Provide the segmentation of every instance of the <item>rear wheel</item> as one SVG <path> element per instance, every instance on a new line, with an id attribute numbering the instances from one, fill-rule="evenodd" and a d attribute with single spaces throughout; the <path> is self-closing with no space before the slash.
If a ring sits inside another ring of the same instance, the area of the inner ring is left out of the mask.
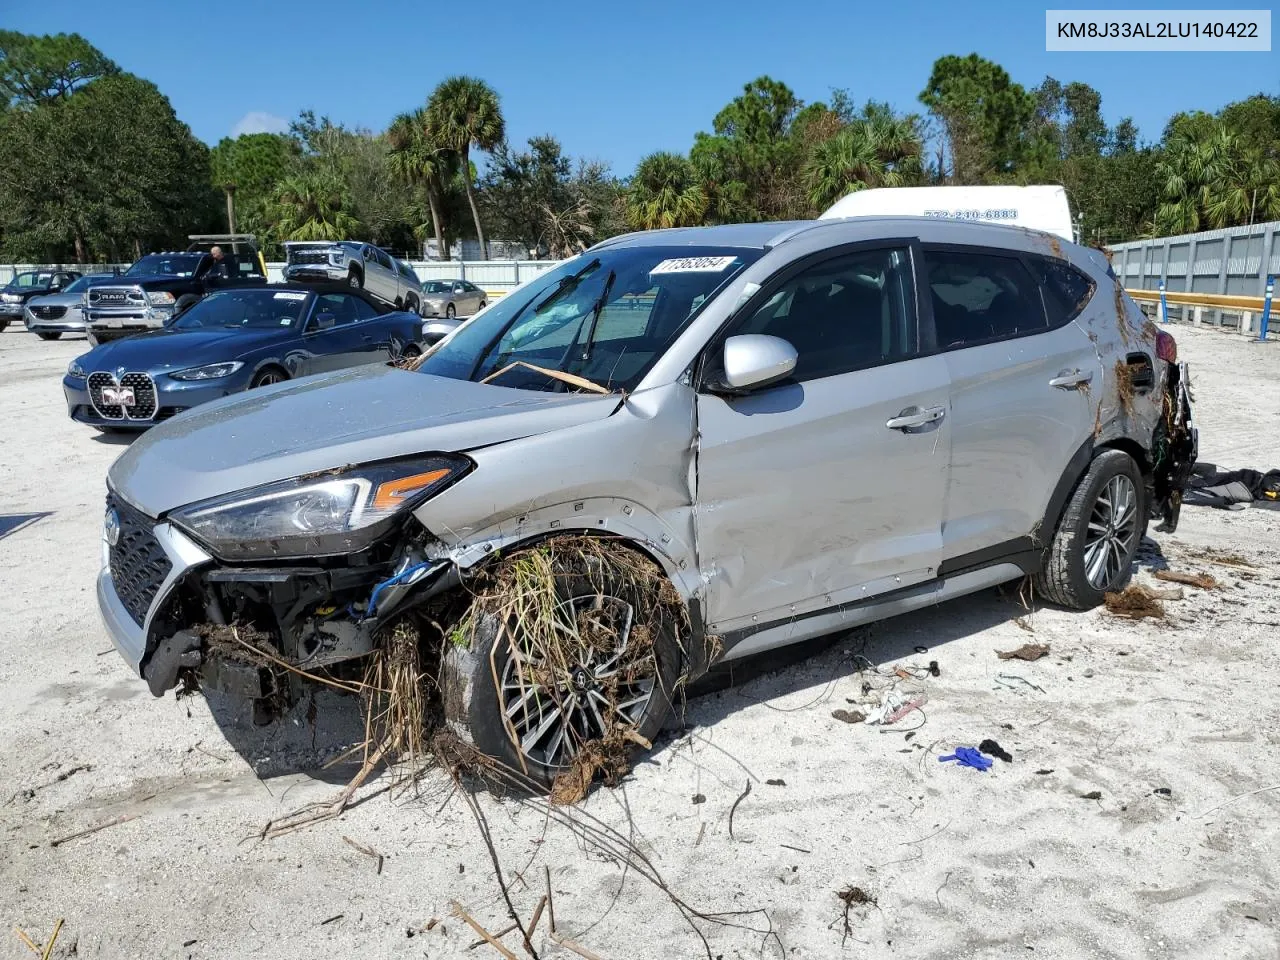
<path id="1" fill-rule="evenodd" d="M 38 332 L 38 337 L 43 340 L 48 341 L 57 341 L 62 335 L 60 331 L 54 331 L 52 332 Z"/>
<path id="2" fill-rule="evenodd" d="M 283 382 L 289 378 L 284 371 L 274 367 L 267 367 L 255 374 L 250 384 L 250 389 L 256 388 L 272 384 Z"/>
<path id="3" fill-rule="evenodd" d="M 1122 590 L 1131 580 L 1133 562 L 1147 527 L 1147 508 L 1144 482 L 1138 465 L 1130 455 L 1120 450 L 1105 450 L 1094 459 L 1074 490 L 1056 530 L 1044 569 L 1037 577 L 1037 587 L 1048 600 L 1069 608 L 1088 609 L 1101 603 L 1106 593 Z"/>

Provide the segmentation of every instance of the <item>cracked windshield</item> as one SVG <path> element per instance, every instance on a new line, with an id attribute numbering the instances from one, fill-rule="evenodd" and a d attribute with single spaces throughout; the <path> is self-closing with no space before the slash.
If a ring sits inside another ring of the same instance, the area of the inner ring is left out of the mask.
<path id="1" fill-rule="evenodd" d="M 705 303 L 761 252 L 728 248 L 647 246 L 606 250 L 568 262 L 505 298 L 426 359 L 419 370 L 427 373 L 523 389 L 557 391 L 580 389 L 608 392 L 631 389 Z"/>

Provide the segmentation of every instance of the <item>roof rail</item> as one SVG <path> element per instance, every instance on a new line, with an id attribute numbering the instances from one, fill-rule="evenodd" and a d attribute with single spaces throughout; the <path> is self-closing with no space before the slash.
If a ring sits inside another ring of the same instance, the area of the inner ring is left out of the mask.
<path id="1" fill-rule="evenodd" d="M 256 235 L 248 234 L 199 234 L 197 235 L 188 235 L 188 240 L 195 241 L 256 241 Z"/>

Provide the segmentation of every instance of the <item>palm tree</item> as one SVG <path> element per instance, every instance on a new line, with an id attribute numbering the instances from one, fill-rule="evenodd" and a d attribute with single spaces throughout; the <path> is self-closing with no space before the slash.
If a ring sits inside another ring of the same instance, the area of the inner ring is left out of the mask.
<path id="1" fill-rule="evenodd" d="M 386 133 L 391 150 L 388 160 L 393 173 L 407 183 L 423 186 L 427 195 L 437 248 L 441 256 L 448 258 L 442 213 L 442 185 L 455 177 L 457 165 L 456 157 L 432 138 L 430 134 L 426 108 L 420 108 L 412 112 L 398 114 Z"/>
<path id="2" fill-rule="evenodd" d="M 480 79 L 464 76 L 455 76 L 442 81 L 431 94 L 426 109 L 427 128 L 431 139 L 442 147 L 454 152 L 459 158 L 467 198 L 475 225 L 482 257 L 488 259 L 487 245 L 475 199 L 470 151 L 473 147 L 485 151 L 492 150 L 505 139 L 505 124 L 496 92 Z"/>
<path id="3" fill-rule="evenodd" d="M 1216 228 L 1253 223 L 1280 218 L 1280 167 L 1274 159 L 1264 156 L 1259 148 L 1240 150 L 1226 162 L 1226 174 L 1212 189 L 1206 212 L 1211 226 Z"/>
<path id="4" fill-rule="evenodd" d="M 814 148 L 805 170 L 811 204 L 824 210 L 843 195 L 868 187 L 889 187 L 902 186 L 921 174 L 922 143 L 913 117 L 896 118 L 889 114 L 871 111 L 868 104 L 867 115 L 851 123 L 834 136 Z"/>
<path id="5" fill-rule="evenodd" d="M 301 240 L 330 241 L 345 239 L 358 233 L 360 225 L 356 218 L 349 213 L 350 199 L 342 182 L 336 177 L 320 172 L 311 172 L 287 177 L 278 185 L 271 198 L 271 212 L 280 240 Z"/>
<path id="6" fill-rule="evenodd" d="M 1218 120 L 1212 127 L 1178 134 L 1170 138 L 1155 167 L 1165 199 L 1156 210 L 1154 225 L 1158 234 L 1178 234 L 1248 222 L 1250 217 L 1262 214 L 1264 218 L 1280 214 L 1280 188 L 1277 184 L 1275 166 L 1242 147 L 1236 134 Z"/>
<path id="7" fill-rule="evenodd" d="M 629 223 L 636 229 L 657 229 L 702 224 L 707 207 L 707 199 L 691 162 L 681 155 L 662 151 L 648 155 L 640 161 L 626 194 L 626 212 Z"/>

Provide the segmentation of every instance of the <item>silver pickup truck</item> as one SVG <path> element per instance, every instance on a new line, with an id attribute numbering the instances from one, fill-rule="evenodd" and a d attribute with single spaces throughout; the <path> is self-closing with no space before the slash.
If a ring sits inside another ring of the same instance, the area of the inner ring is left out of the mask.
<path id="1" fill-rule="evenodd" d="M 284 243 L 287 262 L 283 272 L 284 278 L 292 282 L 346 282 L 399 309 L 420 314 L 423 300 L 422 287 L 416 275 L 410 267 L 373 244 L 355 241 L 318 242 L 292 241 Z"/>

